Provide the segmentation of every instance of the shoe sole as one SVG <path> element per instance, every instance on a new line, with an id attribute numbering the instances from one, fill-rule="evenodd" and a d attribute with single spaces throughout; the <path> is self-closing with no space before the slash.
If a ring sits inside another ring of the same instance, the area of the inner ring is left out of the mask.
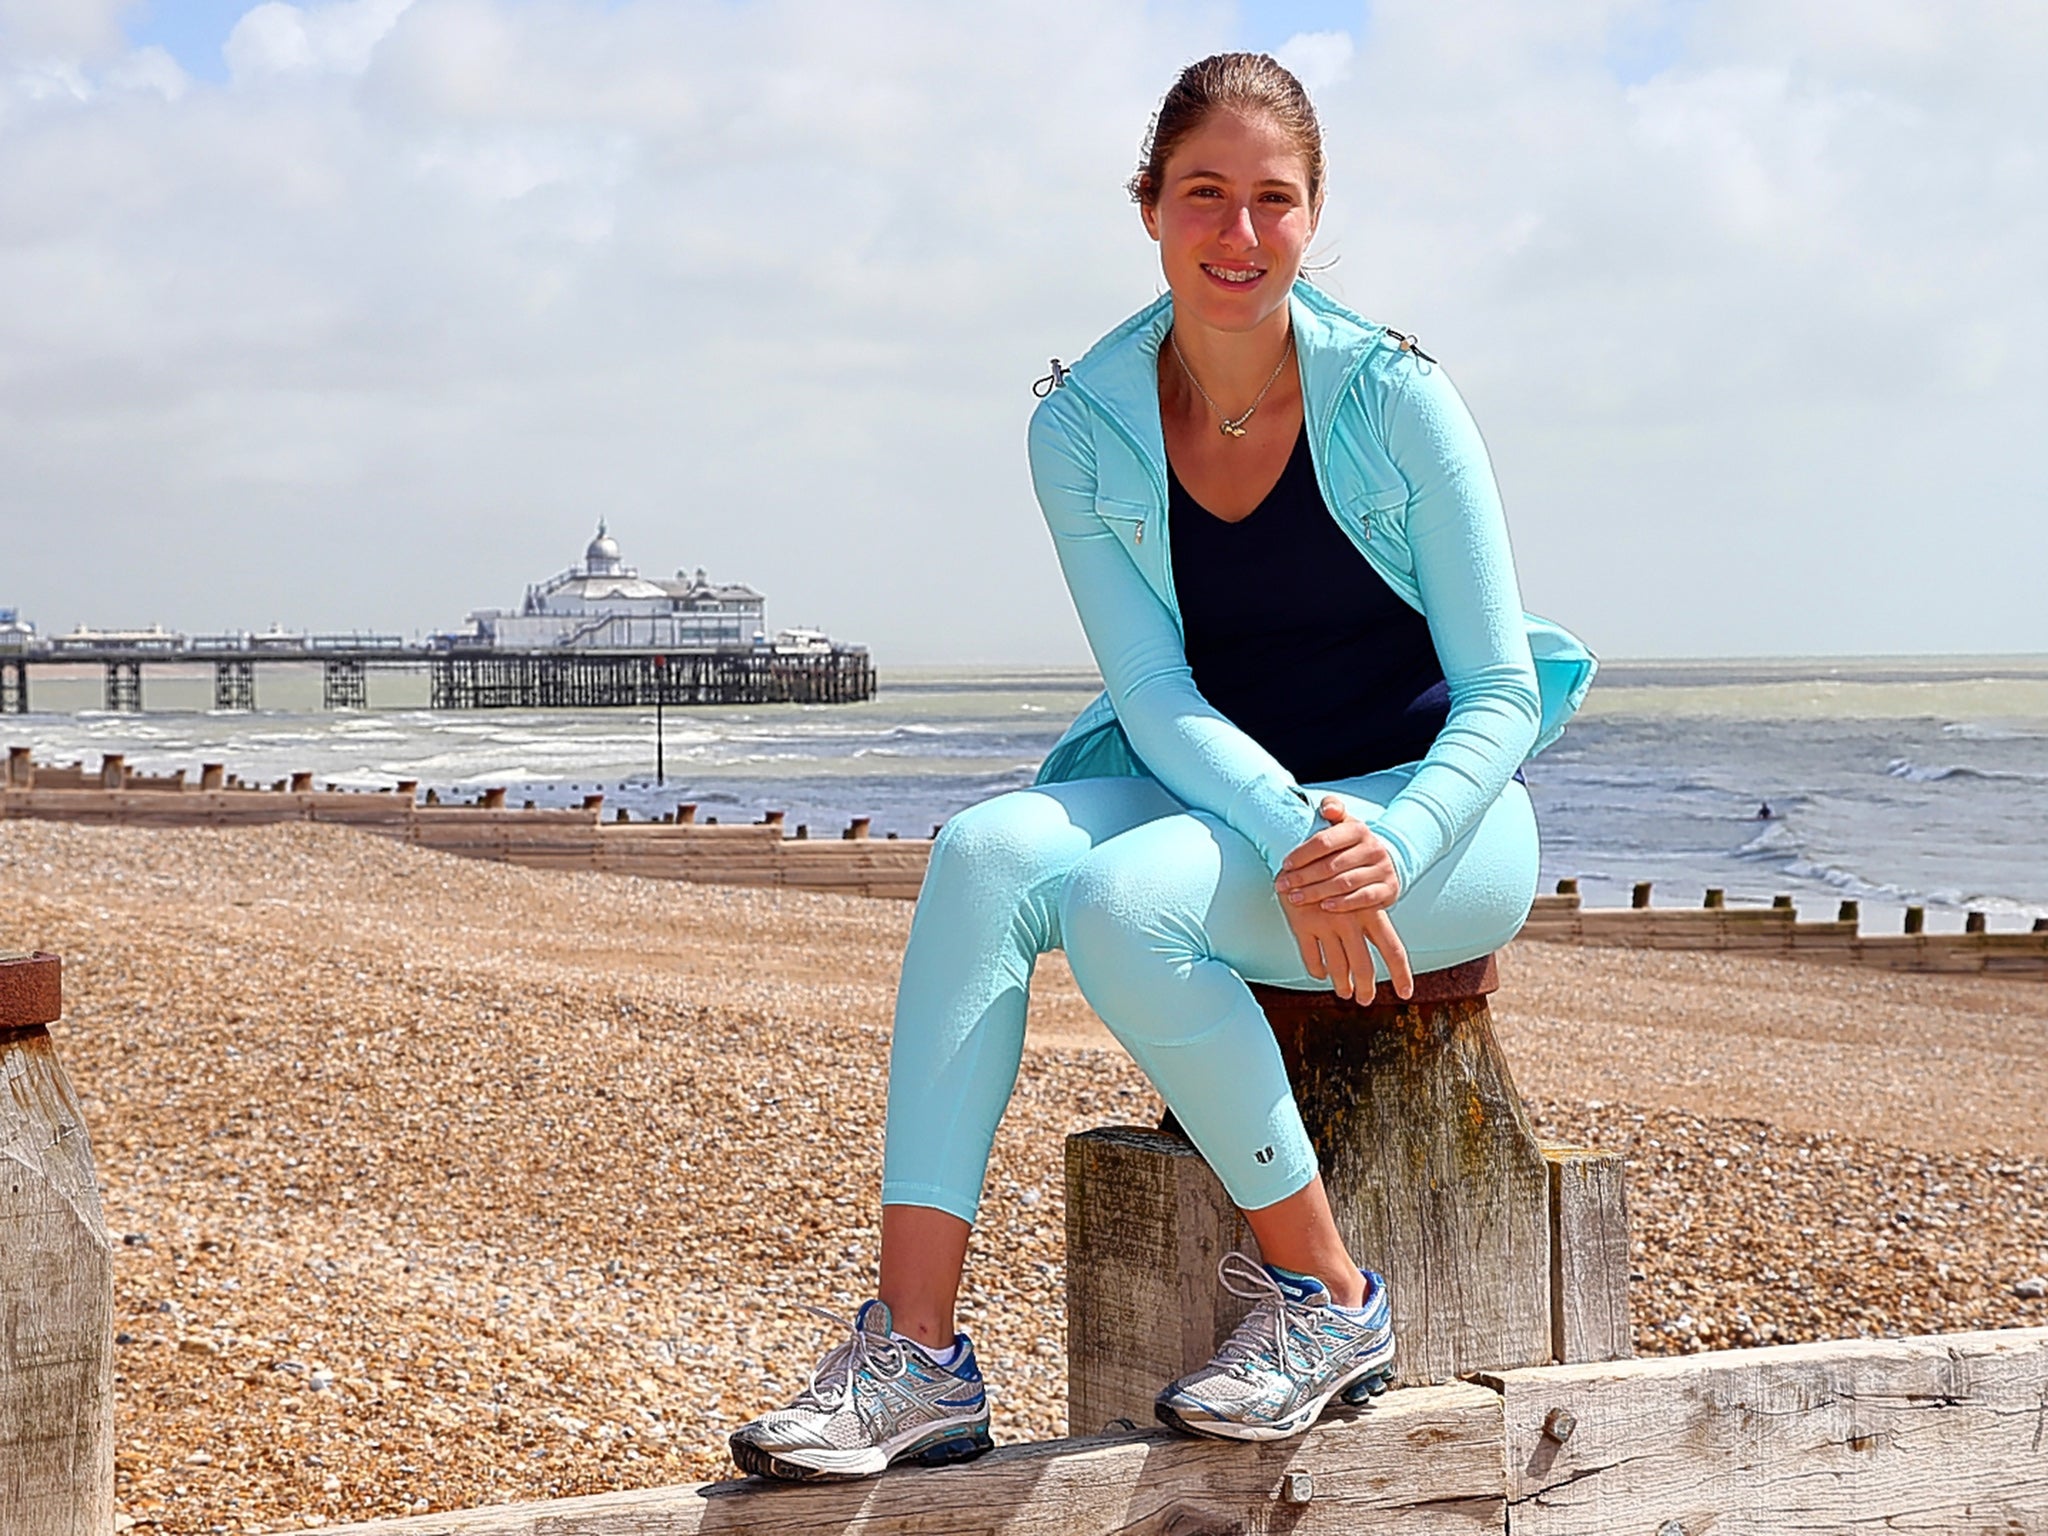
<path id="1" fill-rule="evenodd" d="M 782 1481 L 821 1481 L 854 1480 L 878 1475 L 890 1466 L 912 1459 L 924 1467 L 939 1467 L 972 1460 L 994 1449 L 986 1422 L 943 1427 L 886 1454 L 880 1446 L 861 1451 L 772 1452 L 734 1435 L 728 1440 L 733 1459 L 744 1473 Z M 809 1455 L 826 1464 L 819 1465 L 795 1458 Z"/>
<path id="2" fill-rule="evenodd" d="M 1359 1406 L 1384 1393 L 1392 1383 L 1394 1364 L 1391 1354 L 1383 1361 L 1367 1362 L 1358 1374 L 1338 1383 L 1319 1397 L 1309 1401 L 1291 1418 L 1276 1424 L 1259 1425 L 1223 1420 L 1189 1420 L 1164 1400 L 1155 1400 L 1155 1418 L 1169 1427 L 1186 1434 L 1246 1441 L 1268 1441 L 1290 1438 L 1303 1432 L 1317 1421 L 1333 1397 L 1339 1397 L 1348 1405 Z"/>

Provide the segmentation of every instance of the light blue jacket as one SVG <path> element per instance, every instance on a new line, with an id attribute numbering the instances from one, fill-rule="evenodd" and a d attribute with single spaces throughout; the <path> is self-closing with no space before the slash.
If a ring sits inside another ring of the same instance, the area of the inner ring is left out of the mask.
<path id="1" fill-rule="evenodd" d="M 1427 621 L 1451 696 L 1447 722 L 1409 781 L 1375 822 L 1407 889 L 1493 802 L 1525 759 L 1554 740 L 1582 701 L 1596 666 L 1590 651 L 1559 626 L 1523 613 L 1497 490 L 1481 436 L 1444 370 L 1401 347 L 1396 333 L 1354 315 L 1312 285 L 1298 282 L 1290 299 L 1311 456 L 1325 504 L 1372 568 Z M 1031 476 L 1067 583 L 1106 688 L 1057 742 L 1038 773 L 1038 783 L 1148 773 L 1184 804 L 1212 812 L 1250 840 L 1273 869 L 1321 824 L 1311 797 L 1266 750 L 1212 707 L 1193 685 L 1172 574 L 1165 452 L 1158 405 L 1157 358 L 1173 316 L 1168 294 L 1105 336 L 1037 407 L 1029 432 Z M 1336 572 L 1303 570 L 1300 589 L 1306 602 Z"/>

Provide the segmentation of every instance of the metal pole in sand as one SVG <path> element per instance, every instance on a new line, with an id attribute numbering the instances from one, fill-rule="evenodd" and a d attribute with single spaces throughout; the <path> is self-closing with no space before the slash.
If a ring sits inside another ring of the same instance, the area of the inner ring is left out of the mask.
<path id="1" fill-rule="evenodd" d="M 654 659 L 656 690 L 657 742 L 657 787 L 665 783 L 664 721 L 663 712 L 667 667 L 665 655 L 657 655 Z"/>

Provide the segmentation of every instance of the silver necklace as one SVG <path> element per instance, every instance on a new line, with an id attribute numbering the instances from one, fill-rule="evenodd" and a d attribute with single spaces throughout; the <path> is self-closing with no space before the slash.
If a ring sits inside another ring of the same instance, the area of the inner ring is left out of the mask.
<path id="1" fill-rule="evenodd" d="M 1178 346 L 1177 335 L 1169 331 L 1169 341 L 1176 359 L 1190 383 L 1218 418 L 1220 432 L 1225 436 L 1241 438 L 1247 435 L 1244 424 L 1252 416 L 1278 378 L 1293 349 L 1293 337 L 1290 329 L 1281 357 L 1272 373 L 1251 404 L 1242 414 L 1233 419 L 1226 417 L 1197 379 Z"/>

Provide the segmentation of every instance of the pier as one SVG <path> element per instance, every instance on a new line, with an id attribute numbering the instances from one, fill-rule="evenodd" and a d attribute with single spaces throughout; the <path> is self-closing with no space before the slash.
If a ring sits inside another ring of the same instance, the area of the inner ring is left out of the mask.
<path id="1" fill-rule="evenodd" d="M 267 665 L 319 666 L 324 709 L 369 709 L 373 671 L 428 672 L 431 707 L 450 710 L 857 703 L 876 693 L 875 668 L 866 646 L 837 642 L 818 629 L 767 630 L 763 595 L 745 584 L 712 581 L 702 568 L 667 579 L 641 577 L 600 522 L 581 562 L 529 587 L 519 610 L 474 610 L 462 629 L 415 640 L 378 633 L 235 632 L 188 635 L 161 629 L 88 629 L 44 639 L 13 608 L 0 608 L 0 713 L 30 713 L 30 666 L 86 666 L 103 668 L 105 710 L 129 714 L 144 709 L 144 669 L 151 665 L 212 666 L 214 709 L 250 712 L 258 707 L 257 671 Z"/>
<path id="2" fill-rule="evenodd" d="M 439 709 L 566 708 L 851 703 L 874 697 L 876 672 L 867 648 L 841 645 L 792 651 L 761 645 L 682 650 L 605 651 L 561 648 L 452 647 L 376 637 L 306 637 L 288 645 L 222 645 L 170 635 L 160 644 L 62 645 L 0 659 L 0 714 L 31 711 L 30 668 L 98 666 L 104 671 L 104 708 L 111 712 L 139 713 L 145 706 L 144 674 L 147 667 L 211 665 L 215 710 L 255 710 L 260 667 L 317 665 L 321 669 L 323 706 L 330 710 L 369 708 L 373 671 L 429 671 L 432 707 Z"/>

